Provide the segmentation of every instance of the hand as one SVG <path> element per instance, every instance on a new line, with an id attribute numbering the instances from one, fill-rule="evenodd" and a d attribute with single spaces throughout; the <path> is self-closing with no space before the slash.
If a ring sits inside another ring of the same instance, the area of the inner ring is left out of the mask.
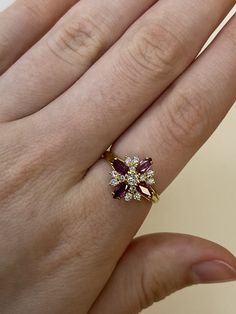
<path id="1" fill-rule="evenodd" d="M 236 94 L 236 65 L 235 58 L 236 36 L 236 18 L 234 17 L 208 49 L 193 62 L 204 43 L 234 4 L 232 0 L 165 1 L 115 0 L 83 1 L 65 0 L 20 0 L 0 15 L 0 67 L 2 75 L 0 79 L 0 168 L 1 172 L 0 191 L 0 268 L 1 284 L 0 305 L 2 314 L 48 313 L 133 314 L 179 289 L 197 283 L 219 282 L 236 279 L 236 258 L 222 247 L 208 241 L 190 236 L 174 234 L 154 234 L 132 240 L 150 209 L 148 201 L 129 202 L 113 200 L 108 184 L 110 167 L 100 156 L 113 143 L 113 151 L 120 156 L 137 154 L 141 157 L 152 156 L 159 179 L 159 192 L 163 191 L 216 128 L 234 102 Z"/>

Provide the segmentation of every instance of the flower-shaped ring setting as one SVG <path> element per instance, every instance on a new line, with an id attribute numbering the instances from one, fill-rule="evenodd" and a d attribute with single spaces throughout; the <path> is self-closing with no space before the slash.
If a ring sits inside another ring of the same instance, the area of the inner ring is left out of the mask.
<path id="1" fill-rule="evenodd" d="M 148 158 L 142 159 L 136 156 L 131 157 L 127 156 L 123 159 L 116 156 L 110 151 L 106 151 L 102 157 L 110 163 L 112 168 L 110 184 L 114 189 L 112 193 L 114 199 L 123 199 L 128 202 L 132 200 L 141 201 L 142 197 L 143 198 L 154 203 L 157 203 L 159 199 L 159 196 L 154 188 L 155 183 L 155 173 L 152 169 L 152 158 Z"/>

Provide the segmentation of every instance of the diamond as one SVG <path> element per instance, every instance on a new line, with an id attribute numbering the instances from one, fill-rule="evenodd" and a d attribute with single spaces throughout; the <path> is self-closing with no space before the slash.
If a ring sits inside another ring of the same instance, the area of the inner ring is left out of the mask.
<path id="1" fill-rule="evenodd" d="M 155 172 L 153 170 L 149 170 L 147 173 L 147 176 L 151 177 L 154 176 Z"/>
<path id="2" fill-rule="evenodd" d="M 128 156 L 125 160 L 125 164 L 128 166 L 130 166 L 130 165 L 132 161 L 133 160 L 129 157 Z"/>
<path id="3" fill-rule="evenodd" d="M 113 177 L 117 177 L 119 175 L 116 171 L 112 171 L 111 174 Z"/>
<path id="4" fill-rule="evenodd" d="M 136 173 L 136 168 L 133 166 L 132 165 L 129 169 L 129 172 L 132 173 Z"/>
<path id="5" fill-rule="evenodd" d="M 125 197 L 125 201 L 129 201 L 132 200 L 133 196 L 132 194 L 128 192 L 129 193 L 126 193 Z"/>
<path id="6" fill-rule="evenodd" d="M 110 181 L 110 185 L 115 186 L 116 186 L 120 183 L 117 179 L 113 179 Z"/>
<path id="7" fill-rule="evenodd" d="M 142 182 L 146 181 L 146 174 L 144 174 L 140 175 L 140 179 L 139 177 L 140 182 L 144 181 Z"/>
<path id="8" fill-rule="evenodd" d="M 127 180 L 128 184 L 132 186 L 136 185 L 137 182 L 135 178 L 131 176 L 128 176 Z"/>
<path id="9" fill-rule="evenodd" d="M 132 161 L 133 165 L 137 166 L 139 162 L 139 157 L 135 156 L 134 156 Z"/>
<path id="10" fill-rule="evenodd" d="M 126 176 L 127 183 L 131 186 L 137 185 L 139 181 L 138 179 L 138 175 L 136 174 L 132 174 L 128 173 L 127 178 Z"/>
<path id="11" fill-rule="evenodd" d="M 153 178 L 148 178 L 147 177 L 146 182 L 148 185 L 153 185 L 155 183 L 155 179 Z"/>
<path id="12" fill-rule="evenodd" d="M 136 200 L 140 201 L 141 199 L 141 194 L 137 192 L 137 193 L 134 194 L 133 198 Z"/>
<path id="13" fill-rule="evenodd" d="M 120 183 L 121 182 L 125 181 L 125 176 L 124 175 L 120 175 L 119 178 Z"/>
<path id="14" fill-rule="evenodd" d="M 136 186 L 131 186 L 129 189 L 130 192 L 134 194 L 136 191 Z"/>

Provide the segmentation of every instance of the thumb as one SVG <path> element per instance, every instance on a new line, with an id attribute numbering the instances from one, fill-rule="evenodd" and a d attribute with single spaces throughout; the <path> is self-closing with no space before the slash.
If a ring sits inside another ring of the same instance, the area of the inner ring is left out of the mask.
<path id="1" fill-rule="evenodd" d="M 114 271 L 107 285 L 95 303 L 89 314 L 134 314 L 149 306 L 153 303 L 162 299 L 174 292 L 190 285 L 201 283 L 212 283 L 236 280 L 236 258 L 224 248 L 209 241 L 195 237 L 186 235 L 161 233 L 163 234 L 154 234 L 136 238 L 127 249 Z"/>

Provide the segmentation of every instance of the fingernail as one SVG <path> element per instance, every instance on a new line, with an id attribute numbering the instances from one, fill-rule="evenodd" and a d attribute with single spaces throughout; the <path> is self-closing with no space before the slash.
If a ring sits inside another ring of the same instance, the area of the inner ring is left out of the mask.
<path id="1" fill-rule="evenodd" d="M 194 282 L 197 283 L 216 283 L 232 281 L 236 280 L 236 269 L 232 266 L 223 261 L 217 260 L 213 260 L 215 261 L 208 261 L 197 264 L 192 266 L 192 270 Z"/>

